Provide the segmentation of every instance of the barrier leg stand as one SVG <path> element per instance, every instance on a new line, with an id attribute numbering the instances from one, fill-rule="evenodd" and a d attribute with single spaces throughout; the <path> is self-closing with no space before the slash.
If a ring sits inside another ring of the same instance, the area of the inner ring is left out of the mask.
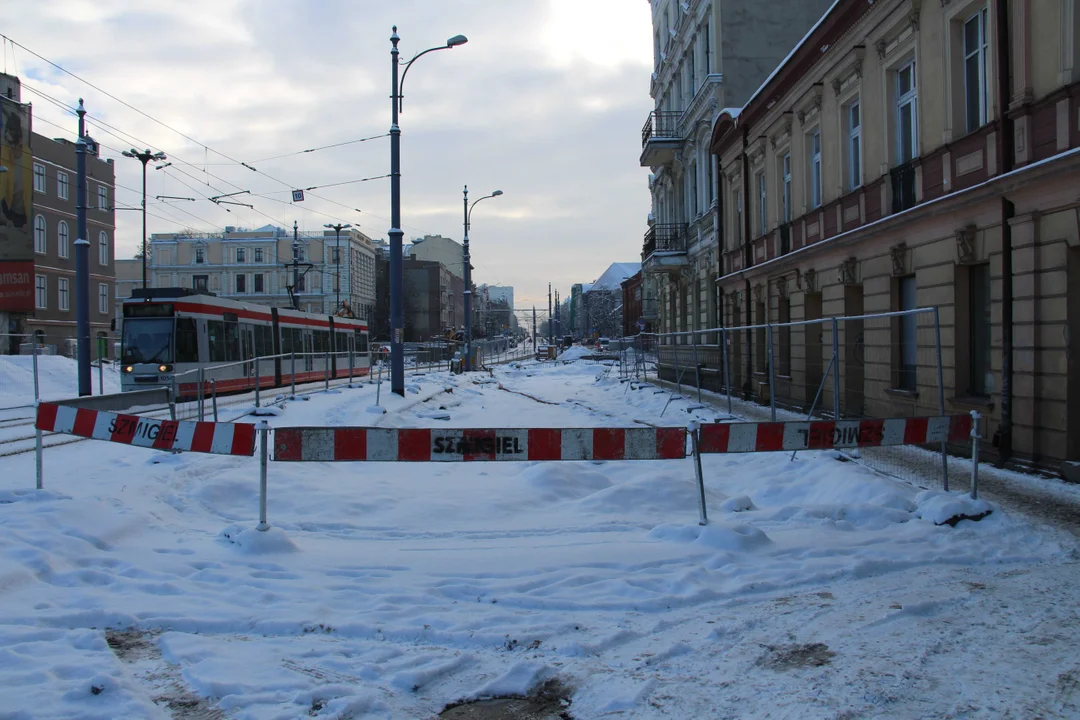
<path id="1" fill-rule="evenodd" d="M 218 411 L 216 397 L 216 381 L 212 378 L 210 381 L 212 404 L 213 419 L 215 423 L 219 421 L 218 416 Z"/>
<path id="2" fill-rule="evenodd" d="M 699 493 L 699 525 L 704 526 L 708 523 L 705 492 L 700 449 L 700 425 L 696 420 L 688 423 L 687 430 L 691 438 L 692 448 L 695 470 Z"/>
<path id="3" fill-rule="evenodd" d="M 204 373 L 204 369 L 200 367 L 197 374 L 198 382 L 197 398 L 198 406 L 198 418 L 200 422 L 205 420 L 205 391 L 204 386 L 205 380 Z"/>
<path id="4" fill-rule="evenodd" d="M 43 489 L 43 445 L 42 430 L 35 428 L 35 455 L 36 477 L 36 488 L 39 490 Z M 38 351 L 37 343 L 35 338 L 33 349 L 34 393 L 35 419 L 35 427 L 36 425 L 37 409 L 40 401 L 39 394 L 39 388 L 38 365 L 37 359 Z"/>
<path id="5" fill-rule="evenodd" d="M 354 350 L 350 349 L 348 354 L 349 368 L 349 380 L 348 387 L 353 389 L 354 357 Z"/>
<path id="6" fill-rule="evenodd" d="M 291 352 L 291 357 L 291 400 L 296 400 L 295 383 L 295 352 Z"/>
<path id="7" fill-rule="evenodd" d="M 260 452 L 260 494 L 259 523 L 256 530 L 265 531 L 270 529 L 267 519 L 267 486 L 268 452 L 269 424 L 266 420 L 262 420 L 258 425 Z"/>
<path id="8" fill-rule="evenodd" d="M 166 388 L 168 395 L 168 401 L 170 413 L 170 419 L 175 422 L 177 418 L 176 407 L 176 400 L 177 394 L 174 386 L 173 388 Z"/>
<path id="9" fill-rule="evenodd" d="M 970 413 L 972 418 L 972 427 L 970 435 L 972 439 L 972 460 L 970 496 L 972 500 L 978 500 L 978 485 L 979 447 L 979 441 L 981 437 L 979 434 L 979 421 L 981 417 L 980 413 L 973 409 Z"/>
<path id="10" fill-rule="evenodd" d="M 99 395 L 104 395 L 103 384 L 103 358 L 99 357 Z"/>
<path id="11" fill-rule="evenodd" d="M 730 374 L 730 359 L 727 342 L 726 329 L 722 328 L 721 333 L 722 359 L 725 377 L 724 381 L 726 389 L 728 415 L 732 416 L 732 392 Z"/>
<path id="12" fill-rule="evenodd" d="M 700 368 L 698 353 L 696 331 L 692 331 L 693 353 L 693 358 L 695 369 L 695 381 L 697 392 L 697 400 L 698 404 L 702 404 Z"/>
<path id="13" fill-rule="evenodd" d="M 832 339 L 834 366 L 833 387 L 833 421 L 840 421 L 840 376 L 838 326 L 838 319 L 832 318 Z"/>
<path id="14" fill-rule="evenodd" d="M 942 360 L 940 320 L 938 307 L 936 305 L 933 309 L 937 356 L 937 365 L 936 369 L 939 406 L 939 411 L 941 415 L 945 414 L 944 388 L 943 381 L 943 364 Z M 943 475 L 943 488 L 947 493 L 949 489 L 948 466 L 948 459 L 946 443 L 942 441 L 940 447 Z"/>
<path id="15" fill-rule="evenodd" d="M 766 328 L 767 334 L 767 352 L 768 376 L 770 400 L 770 414 L 771 422 L 776 422 L 775 387 L 775 383 L 774 379 L 775 373 L 775 358 L 773 344 L 773 326 L 769 323 Z"/>

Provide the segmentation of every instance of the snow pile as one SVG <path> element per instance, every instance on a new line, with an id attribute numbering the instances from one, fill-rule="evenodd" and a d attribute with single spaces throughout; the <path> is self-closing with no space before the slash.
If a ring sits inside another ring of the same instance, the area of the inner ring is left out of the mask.
<path id="1" fill-rule="evenodd" d="M 33 355 L 8 356 L 3 354 L 0 358 L 0 408 L 32 405 L 34 401 L 34 386 Z M 40 397 L 44 400 L 60 400 L 78 396 L 77 362 L 69 357 L 53 355 L 38 355 L 38 378 Z M 120 391 L 120 384 L 117 366 L 107 363 L 102 370 L 102 379 L 106 395 Z M 99 369 L 95 366 L 90 369 L 92 394 L 99 395 Z"/>
<path id="2" fill-rule="evenodd" d="M 581 345 L 575 345 L 568 348 L 557 357 L 557 360 L 564 361 L 573 361 L 592 354 L 593 350 Z"/>

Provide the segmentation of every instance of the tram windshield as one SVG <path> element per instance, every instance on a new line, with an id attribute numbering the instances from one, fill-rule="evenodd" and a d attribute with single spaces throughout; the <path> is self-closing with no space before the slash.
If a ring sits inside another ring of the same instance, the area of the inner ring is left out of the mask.
<path id="1" fill-rule="evenodd" d="M 173 318 L 126 318 L 123 323 L 123 347 L 122 364 L 153 363 L 171 363 L 173 359 Z"/>

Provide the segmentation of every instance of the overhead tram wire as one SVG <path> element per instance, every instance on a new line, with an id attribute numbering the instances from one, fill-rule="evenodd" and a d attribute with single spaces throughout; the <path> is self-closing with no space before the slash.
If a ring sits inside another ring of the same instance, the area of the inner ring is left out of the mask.
<path id="1" fill-rule="evenodd" d="M 0 37 L 4 38 L 47 63 L 112 99 L 183 137 L 196 145 L 227 159 L 233 164 L 242 166 L 279 184 L 290 190 L 299 189 L 294 186 L 255 168 L 250 164 L 237 160 L 226 154 L 214 149 L 122 100 L 84 79 L 0 33 Z M 88 113 L 88 117 L 105 132 L 126 143 L 133 143 L 146 146 L 147 142 L 113 126 L 97 116 Z M 170 161 L 188 166 L 197 171 L 202 167 L 202 173 L 238 190 L 247 190 L 241 186 L 204 169 L 206 164 L 191 163 L 170 152 Z M 68 112 L 74 112 L 73 108 L 41 91 L 23 84 L 30 90 Z M 365 211 L 313 193 L 311 197 L 360 213 Z M 339 222 L 340 218 L 319 211 L 307 210 L 324 216 Z M 277 219 L 253 208 L 258 213 L 277 223 Z M 321 147 L 284 155 L 301 154 L 322 148 Z M 364 141 L 381 137 L 381 135 L 344 143 Z M 406 227 L 419 232 L 426 232 L 425 230 L 410 226 Z M 387 219 L 370 213 L 364 213 L 382 220 L 387 221 Z M 219 189 L 213 188 L 207 181 L 207 186 L 221 193 Z M 188 174 L 196 182 L 202 181 Z M 265 199 L 274 199 L 260 195 Z"/>
<path id="2" fill-rule="evenodd" d="M 86 116 L 95 121 L 101 130 L 126 143 L 132 143 L 145 146 L 149 143 L 118 128 L 89 113 Z M 188 166 L 195 170 L 200 172 L 200 165 L 183 160 L 174 153 L 170 153 L 170 162 L 176 171 L 186 175 L 196 182 L 203 182 L 202 180 L 178 168 L 177 163 Z M 23 84 L 27 88 L 60 108 L 73 113 L 74 109 L 57 99 L 30 86 Z M 236 189 L 242 191 L 247 190 L 240 185 L 202 169 L 202 173 Z M 235 164 L 242 165 L 292 190 L 293 186 L 258 170 L 244 163 L 234 161 Z M 363 212 L 358 209 L 313 194 L 310 196 L 359 212 Z M 276 223 L 280 220 L 255 208 L 250 209 Z M 338 217 L 316 211 L 304 209 L 308 212 L 315 212 L 336 221 L 342 221 Z M 206 186 L 220 194 L 228 194 L 218 188 L 213 187 L 207 180 Z M 210 149 L 204 145 L 193 140 L 192 141 L 206 149 Z M 221 153 L 213 151 L 224 157 L 228 157 Z M 91 83 L 86 83 L 92 87 Z M 203 191 L 198 191 L 201 195 Z M 294 203 L 285 203 L 291 205 Z"/>

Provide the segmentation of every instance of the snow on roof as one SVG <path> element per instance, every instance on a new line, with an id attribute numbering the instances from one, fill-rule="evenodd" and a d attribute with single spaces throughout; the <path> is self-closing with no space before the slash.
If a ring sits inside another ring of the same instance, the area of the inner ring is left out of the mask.
<path id="1" fill-rule="evenodd" d="M 641 262 L 624 262 L 622 263 L 612 263 L 604 273 L 591 285 L 590 290 L 595 290 L 616 291 L 621 289 L 621 283 L 641 270 Z M 582 292 L 588 292 L 586 289 Z"/>

